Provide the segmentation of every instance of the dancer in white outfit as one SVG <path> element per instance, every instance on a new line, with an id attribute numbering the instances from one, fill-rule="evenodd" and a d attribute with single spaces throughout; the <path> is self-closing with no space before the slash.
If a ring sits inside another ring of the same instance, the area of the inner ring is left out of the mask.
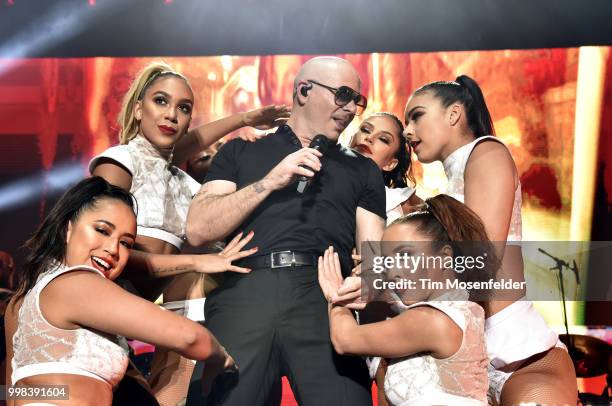
<path id="1" fill-rule="evenodd" d="M 411 96 L 405 109 L 406 135 L 419 160 L 424 163 L 442 161 L 449 181 L 448 193 L 468 206 L 483 220 L 490 241 L 509 241 L 508 246 L 498 254 L 503 257 L 501 271 L 516 280 L 524 280 L 522 259 L 520 246 L 512 244 L 521 240 L 521 189 L 517 170 L 508 149 L 495 137 L 491 118 L 481 91 L 476 82 L 464 75 L 451 82 L 435 82 L 422 87 Z M 524 402 L 535 402 L 545 404 L 576 404 L 576 381 L 571 360 L 556 336 L 528 301 L 494 301 L 483 303 L 487 317 L 486 336 L 490 365 L 489 372 L 490 384 L 489 399 L 490 403 L 513 404 Z"/>
<path id="2" fill-rule="evenodd" d="M 103 177 L 110 182 L 132 192 L 137 199 L 139 206 L 137 221 L 138 233 L 135 250 L 126 268 L 127 277 L 137 288 L 139 295 L 154 301 L 163 290 L 165 302 L 191 299 L 185 303 L 186 315 L 195 319 L 203 317 L 203 274 L 227 271 L 244 272 L 249 271 L 231 264 L 235 261 L 253 253 L 257 250 L 239 251 L 253 236 L 249 233 L 237 245 L 214 254 L 194 255 L 179 255 L 185 236 L 186 217 L 192 198 L 202 186 L 178 167 L 186 159 L 211 145 L 224 135 L 246 125 L 267 129 L 277 124 L 274 120 L 288 116 L 288 110 L 283 106 L 270 106 L 218 120 L 188 131 L 194 103 L 193 92 L 186 78 L 166 64 L 154 62 L 140 73 L 126 94 L 119 120 L 121 127 L 121 145 L 111 147 L 90 162 L 90 173 Z M 151 374 L 151 388 L 161 405 L 173 405 L 185 398 L 193 366 L 191 361 L 174 353 L 156 351 Z"/>
<path id="3" fill-rule="evenodd" d="M 381 356 L 390 359 L 384 382 L 386 398 L 394 406 L 413 406 L 439 404 L 468 406 L 485 404 L 487 388 L 487 358 L 484 341 L 484 310 L 477 304 L 469 300 L 468 292 L 459 290 L 395 289 L 396 293 L 402 301 L 399 315 L 377 323 L 358 325 L 347 308 L 331 304 L 342 281 L 338 258 L 331 247 L 319 261 L 319 282 L 323 292 L 330 302 L 329 309 L 330 332 L 334 348 L 340 353 Z M 453 242 L 467 240 L 486 241 L 486 232 L 480 219 L 463 204 L 446 195 L 440 195 L 426 201 L 414 212 L 397 220 L 388 227 L 383 236 L 383 252 L 388 257 L 405 253 L 409 255 L 418 252 L 428 256 L 472 255 L 471 252 L 454 253 Z M 428 268 L 422 267 L 401 274 L 391 269 L 386 279 L 427 278 L 437 281 L 465 278 L 467 273 L 454 273 L 435 265 Z M 495 258 L 493 246 L 488 243 L 490 257 Z"/>
<path id="4" fill-rule="evenodd" d="M 235 368 L 233 361 L 210 333 L 199 324 L 161 309 L 157 306 L 125 291 L 113 282 L 121 273 L 128 259 L 136 234 L 135 202 L 127 191 L 111 185 L 98 176 L 80 182 L 64 194 L 53 208 L 26 245 L 30 251 L 24 265 L 18 288 L 7 309 L 6 321 L 7 351 L 7 358 L 12 385 L 38 387 L 46 385 L 69 385 L 69 399 L 56 402 L 62 405 L 112 405 L 113 389 L 123 378 L 128 362 L 128 354 L 117 342 L 117 335 L 128 336 L 176 351 L 187 358 L 207 361 L 209 386 L 216 374 L 227 368 Z M 31 402 L 17 399 L 13 405 L 23 405 Z"/>
<path id="5" fill-rule="evenodd" d="M 387 225 L 413 210 L 422 201 L 416 194 L 414 188 L 408 185 L 416 183 L 412 174 L 411 151 L 403 134 L 404 125 L 393 113 L 379 112 L 366 117 L 360 125 L 357 131 L 353 136 L 350 143 L 351 148 L 373 160 L 382 171 L 385 184 Z M 384 390 L 383 386 L 385 371 L 384 367 L 377 373 L 380 362 L 380 357 L 367 359 L 371 377 L 375 377 L 378 388 L 379 401 L 384 401 Z M 370 310 L 366 313 L 361 313 L 360 320 L 365 323 L 373 320 L 377 321 L 382 320 L 390 313 L 391 309 L 379 307 L 376 311 Z M 360 260 L 359 255 L 354 258 Z"/>
<path id="6" fill-rule="evenodd" d="M 408 185 L 414 182 L 411 169 L 410 150 L 405 138 L 402 134 L 404 127 L 400 120 L 393 114 L 385 112 L 379 112 L 368 116 L 360 125 L 358 130 L 353 136 L 350 144 L 351 148 L 372 159 L 382 171 L 385 183 L 387 224 L 409 212 L 413 206 L 423 202 L 415 195 L 416 190 Z"/>

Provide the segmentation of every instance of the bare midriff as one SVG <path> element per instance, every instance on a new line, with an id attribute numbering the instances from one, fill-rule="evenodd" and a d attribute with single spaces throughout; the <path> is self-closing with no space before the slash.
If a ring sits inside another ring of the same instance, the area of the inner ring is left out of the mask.
<path id="1" fill-rule="evenodd" d="M 49 403 L 55 405 L 103 406 L 112 404 L 112 387 L 106 382 L 90 377 L 72 374 L 43 374 L 24 378 L 17 382 L 16 387 L 33 387 L 33 388 L 50 385 L 68 385 L 67 395 L 68 393 L 68 400 L 51 399 L 49 398 L 45 400 L 21 399 L 15 401 L 14 405 L 17 406 L 35 402 Z"/>

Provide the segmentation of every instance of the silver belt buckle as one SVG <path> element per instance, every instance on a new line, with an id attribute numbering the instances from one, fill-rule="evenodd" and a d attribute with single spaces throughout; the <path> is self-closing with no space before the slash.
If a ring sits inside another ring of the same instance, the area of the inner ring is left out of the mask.
<path id="1" fill-rule="evenodd" d="M 286 250 L 288 251 L 281 251 L 273 253 L 270 254 L 271 266 L 271 268 L 275 268 L 288 267 L 295 265 L 296 260 L 295 255 L 296 254 L 292 251 Z M 291 264 L 276 264 L 274 260 L 274 255 L 281 255 L 284 254 L 291 254 Z"/>

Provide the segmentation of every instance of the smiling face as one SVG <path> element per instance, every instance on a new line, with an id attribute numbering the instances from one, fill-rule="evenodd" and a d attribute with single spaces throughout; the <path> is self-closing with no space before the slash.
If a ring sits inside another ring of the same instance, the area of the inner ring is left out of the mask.
<path id="1" fill-rule="evenodd" d="M 414 94 L 409 100 L 405 109 L 405 126 L 404 134 L 409 141 L 411 146 L 419 161 L 423 163 L 430 163 L 439 160 L 443 160 L 448 154 L 449 145 L 451 138 L 451 131 L 449 109 L 444 107 L 437 98 L 434 97 L 428 92 Z"/>
<path id="2" fill-rule="evenodd" d="M 166 75 L 155 80 L 146 90 L 142 99 L 137 102 L 134 109 L 134 117 L 139 121 L 141 133 L 154 145 L 160 148 L 170 148 L 187 132 L 190 122 L 192 113 L 194 96 L 192 91 L 184 79 L 173 75 Z"/>
<path id="3" fill-rule="evenodd" d="M 83 211 L 75 221 L 71 221 L 68 225 L 66 241 L 66 253 L 65 262 L 67 266 L 87 265 L 93 267 L 103 273 L 106 278 L 113 280 L 119 276 L 127 262 L 131 248 L 135 241 L 136 229 L 136 219 L 132 209 L 119 200 L 108 198 L 103 198 L 90 208 Z"/>
<path id="4" fill-rule="evenodd" d="M 351 147 L 359 152 L 363 155 L 373 160 L 382 171 L 391 171 L 398 163 L 396 156 L 400 147 L 400 138 L 402 135 L 398 126 L 391 117 L 382 116 L 371 116 L 364 120 L 351 140 Z"/>

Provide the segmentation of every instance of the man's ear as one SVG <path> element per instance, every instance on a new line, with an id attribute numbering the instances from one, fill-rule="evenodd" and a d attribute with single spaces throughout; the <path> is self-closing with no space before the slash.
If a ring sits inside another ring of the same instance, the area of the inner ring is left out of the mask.
<path id="1" fill-rule="evenodd" d="M 395 169 L 399 162 L 397 158 L 392 158 L 389 162 L 382 167 L 382 170 L 386 172 L 389 172 Z"/>
<path id="2" fill-rule="evenodd" d="M 312 84 L 305 81 L 300 81 L 297 86 L 296 89 L 296 98 L 297 100 L 299 105 L 304 105 L 311 89 L 313 88 Z"/>

